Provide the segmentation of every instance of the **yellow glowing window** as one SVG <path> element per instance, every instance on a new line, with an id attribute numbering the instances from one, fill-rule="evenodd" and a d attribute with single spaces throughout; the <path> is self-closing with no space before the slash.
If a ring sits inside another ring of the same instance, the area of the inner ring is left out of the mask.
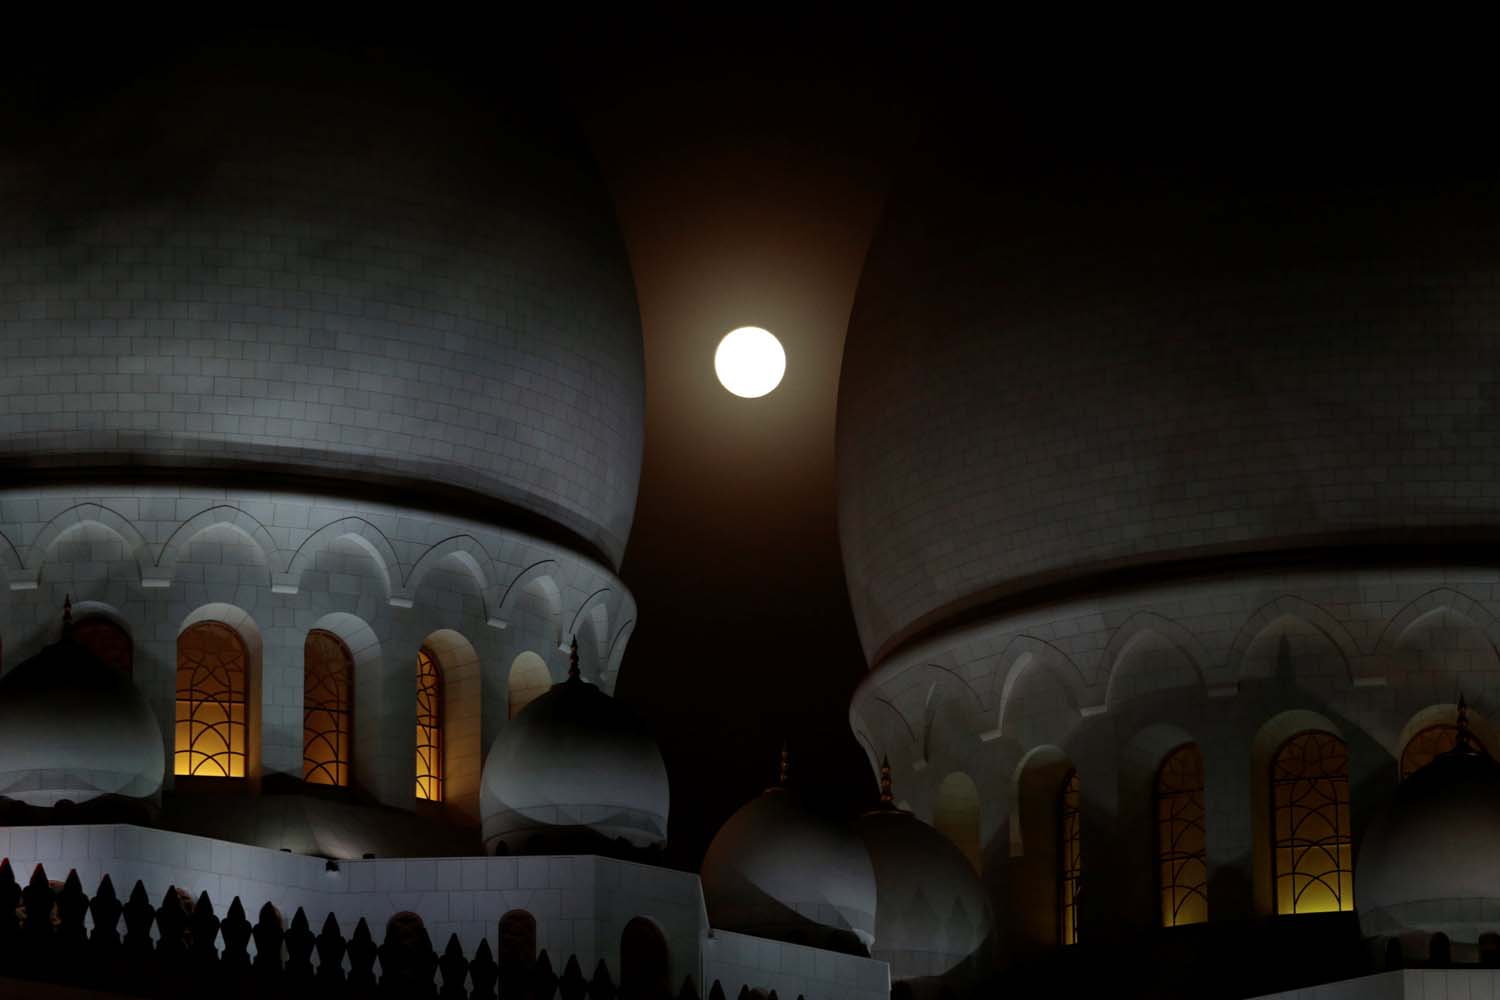
<path id="1" fill-rule="evenodd" d="M 93 615 L 79 620 L 73 627 L 74 640 L 84 646 L 95 658 L 130 677 L 133 671 L 133 645 L 129 634 L 119 625 L 109 619 L 99 615 Z"/>
<path id="2" fill-rule="evenodd" d="M 1077 903 L 1082 871 L 1080 825 L 1080 786 L 1077 771 L 1070 771 L 1061 789 L 1059 810 L 1060 898 L 1059 907 L 1061 928 L 1060 933 L 1062 945 L 1070 945 L 1078 942 L 1078 924 Z"/>
<path id="3" fill-rule="evenodd" d="M 1278 914 L 1289 914 L 1353 910 L 1352 849 L 1349 816 L 1348 752 L 1344 741 L 1326 732 L 1308 731 L 1291 738 L 1281 747 L 1273 761 L 1271 779 L 1272 788 L 1274 845 L 1273 858 Z"/>
<path id="4" fill-rule="evenodd" d="M 1158 862 L 1163 926 L 1170 927 L 1205 921 L 1207 917 L 1206 844 L 1203 761 L 1198 745 L 1189 743 L 1178 747 L 1165 758 L 1157 775 L 1156 804 L 1158 839 Z"/>
<path id="5" fill-rule="evenodd" d="M 1423 729 L 1411 738 L 1402 752 L 1400 764 L 1400 776 L 1402 780 L 1424 767 L 1440 754 L 1455 748 L 1458 731 L 1457 725 L 1449 724 L 1437 724 Z"/>
<path id="6" fill-rule="evenodd" d="M 246 650 L 236 631 L 218 622 L 201 622 L 183 631 L 178 640 L 174 773 L 178 775 L 241 778 L 246 775 L 246 719 L 247 715 Z"/>
<path id="7" fill-rule="evenodd" d="M 343 786 L 349 784 L 351 709 L 353 658 L 344 642 L 333 633 L 318 628 L 308 633 L 304 648 L 304 780 L 310 783 Z"/>
<path id="8" fill-rule="evenodd" d="M 431 801 L 442 801 L 442 786 L 441 679 L 435 658 L 426 647 L 419 650 L 417 670 L 416 777 L 416 798 Z"/>

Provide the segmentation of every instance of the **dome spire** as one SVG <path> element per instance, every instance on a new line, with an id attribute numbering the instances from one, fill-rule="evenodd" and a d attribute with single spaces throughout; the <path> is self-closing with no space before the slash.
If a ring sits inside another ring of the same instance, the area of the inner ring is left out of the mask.
<path id="1" fill-rule="evenodd" d="M 893 796 L 892 773 L 888 754 L 883 757 L 880 769 L 880 800 L 883 806 L 888 808 L 892 806 L 894 802 Z"/>
<path id="2" fill-rule="evenodd" d="M 781 748 L 779 762 L 778 785 L 784 787 L 787 783 L 789 775 L 790 759 L 789 751 L 787 742 L 784 740 Z"/>
<path id="3" fill-rule="evenodd" d="M 572 639 L 570 651 L 570 662 L 568 674 L 568 682 L 576 682 L 581 680 L 581 676 L 579 668 L 578 645 L 576 634 Z"/>
<path id="4" fill-rule="evenodd" d="M 1457 715 L 1455 741 L 1453 753 L 1474 754 L 1476 750 L 1471 739 L 1468 714 L 1468 707 L 1465 696 L 1460 692 L 1457 708 Z"/>
<path id="5" fill-rule="evenodd" d="M 62 634 L 65 638 L 71 636 L 73 627 L 71 595 L 66 593 L 63 610 Z"/>

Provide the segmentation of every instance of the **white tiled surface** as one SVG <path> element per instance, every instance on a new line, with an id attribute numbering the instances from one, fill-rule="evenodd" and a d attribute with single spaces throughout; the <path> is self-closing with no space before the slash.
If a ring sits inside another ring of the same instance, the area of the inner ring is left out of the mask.
<path id="1" fill-rule="evenodd" d="M 823 996 L 833 1000 L 890 1000 L 889 967 L 884 961 L 847 955 L 715 929 L 704 944 L 704 996 L 716 978 L 723 986 L 727 996 L 735 996 L 741 983 L 769 992 L 774 989 L 782 1000 L 793 1000 L 800 995 L 810 1000 Z"/>
<path id="2" fill-rule="evenodd" d="M 1412 969 L 1387 973 L 1288 992 L 1262 996 L 1255 1000 L 1500 1000 L 1500 973 L 1487 969 L 1456 969 L 1440 970 Z"/>

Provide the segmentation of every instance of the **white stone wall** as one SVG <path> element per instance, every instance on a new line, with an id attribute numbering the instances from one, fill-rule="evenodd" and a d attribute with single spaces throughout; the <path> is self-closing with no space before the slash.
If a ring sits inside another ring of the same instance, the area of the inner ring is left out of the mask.
<path id="1" fill-rule="evenodd" d="M 922 818 L 932 822 L 938 787 L 953 771 L 965 773 L 978 784 L 985 876 L 997 896 L 996 920 L 1016 931 L 1016 909 L 1000 904 L 1026 858 L 1022 777 L 1032 765 L 1061 760 L 1079 771 L 1083 797 L 1086 900 L 1081 931 L 1135 927 L 1155 919 L 1153 781 L 1163 756 L 1182 742 L 1197 742 L 1205 758 L 1210 920 L 1264 912 L 1255 821 L 1270 807 L 1259 797 L 1266 749 L 1304 728 L 1327 727 L 1349 744 L 1355 844 L 1396 783 L 1403 742 L 1425 724 L 1448 718 L 1461 692 L 1472 706 L 1475 731 L 1493 744 L 1493 721 L 1500 718 L 1500 572 L 1472 567 L 1238 576 L 1108 594 L 998 618 L 901 652 L 872 673 L 853 697 L 851 724 L 870 755 L 872 770 L 889 754 L 896 792 Z"/>
<path id="2" fill-rule="evenodd" d="M 691 975 L 703 996 L 717 977 L 731 997 L 745 984 L 811 1000 L 888 1000 L 889 987 L 886 963 L 709 929 L 697 875 L 593 856 L 496 858 L 342 860 L 334 873 L 320 859 L 171 832 L 125 825 L 0 828 L 0 857 L 7 857 L 22 884 L 38 862 L 58 881 L 76 869 L 85 893 L 91 896 L 106 873 L 123 903 L 139 879 L 156 906 L 171 885 L 197 896 L 206 891 L 220 917 L 237 895 L 253 923 L 263 902 L 272 901 L 287 922 L 301 906 L 315 930 L 332 911 L 346 937 L 363 917 L 378 942 L 390 917 L 403 910 L 418 913 L 439 952 L 454 933 L 469 956 L 484 938 L 498 955 L 498 921 L 509 910 L 526 910 L 536 919 L 538 952 L 545 948 L 558 975 L 569 957 L 576 954 L 586 977 L 601 958 L 619 982 L 621 933 L 632 918 L 645 917 L 659 927 L 667 943 L 673 990 Z"/>
<path id="3" fill-rule="evenodd" d="M 450 758 L 450 781 L 469 778 L 476 797 L 481 756 L 507 721 L 509 664 L 524 650 L 543 658 L 554 681 L 566 678 L 569 643 L 577 637 L 584 677 L 611 692 L 635 616 L 634 599 L 609 569 L 582 556 L 503 528 L 391 505 L 271 492 L 101 487 L 0 492 L 0 667 L 10 669 L 57 637 L 64 595 L 71 595 L 77 615 L 103 612 L 126 627 L 135 642 L 134 678 L 159 719 L 171 771 L 177 636 L 188 622 L 205 619 L 224 620 L 252 639 L 252 669 L 259 673 L 260 772 L 301 776 L 303 747 L 303 644 L 310 628 L 330 627 L 344 636 L 356 658 L 355 779 L 386 804 L 411 808 L 414 799 L 416 654 L 424 642 L 438 653 L 454 712 L 448 724 L 478 726 L 477 755 Z"/>
<path id="4" fill-rule="evenodd" d="M 1500 996 L 1500 973 L 1486 969 L 1407 969 L 1259 997 L 1255 1000 L 1497 1000 Z"/>
<path id="5" fill-rule="evenodd" d="M 1245 178 L 1232 197 L 1195 202 L 1187 189 L 1079 189 L 1050 187 L 1051 169 L 1017 182 L 987 157 L 972 189 L 963 185 L 968 162 L 913 182 L 893 197 L 866 266 L 850 325 L 839 388 L 839 520 L 851 597 L 867 653 L 878 661 L 898 638 L 970 603 L 1084 572 L 1203 554 L 1443 535 L 1442 530 L 1500 526 L 1500 440 L 1494 433 L 1493 371 L 1500 362 L 1500 201 L 1455 187 L 1442 202 L 1399 188 L 1333 197 L 1281 190 L 1255 201 L 1258 178 Z"/>
<path id="6" fill-rule="evenodd" d="M 328 77 L 300 87 L 270 53 L 238 63 L 222 52 L 207 69 L 177 66 L 144 86 L 125 86 L 68 122 L 66 163 L 51 162 L 56 146 L 0 141 L 0 172 L 7 180 L 0 225 L 0 467 L 210 467 L 252 462 L 309 473 L 413 478 L 464 487 L 523 506 L 579 532 L 618 565 L 633 516 L 643 434 L 643 356 L 634 286 L 606 192 L 584 156 L 492 114 L 464 117 L 454 97 L 399 84 L 393 68 L 328 65 Z M 152 137 L 142 145 L 113 139 L 125 133 Z M 319 75 L 313 62 L 296 72 Z"/>

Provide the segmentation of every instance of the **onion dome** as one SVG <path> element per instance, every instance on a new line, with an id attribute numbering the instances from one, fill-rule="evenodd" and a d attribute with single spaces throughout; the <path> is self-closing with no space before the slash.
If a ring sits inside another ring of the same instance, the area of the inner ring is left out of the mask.
<path id="1" fill-rule="evenodd" d="M 532 838 L 559 834 L 590 833 L 644 847 L 662 844 L 666 838 L 669 797 L 668 778 L 659 748 L 645 726 L 623 705 L 580 678 L 576 639 L 568 679 L 534 700 L 503 728 L 485 759 L 481 785 L 482 830 L 487 850 L 521 851 Z"/>
<path id="2" fill-rule="evenodd" d="M 772 787 L 737 811 L 716 834 L 704 859 L 701 875 L 710 924 L 715 928 L 857 954 L 867 954 L 875 936 L 876 880 L 867 852 L 854 831 L 813 814 L 786 788 L 787 756 L 783 750 L 780 786 Z"/>
<path id="3" fill-rule="evenodd" d="M 108 795 L 141 800 L 158 794 L 166 771 L 163 735 L 155 715 L 128 677 L 98 659 L 73 636 L 70 601 L 65 604 L 62 637 L 0 678 L 0 798 L 47 808 L 63 802 L 82 804 Z"/>
<path id="4" fill-rule="evenodd" d="M 1440 932 L 1455 946 L 1477 946 L 1481 934 L 1500 931 L 1500 842 L 1500 767 L 1469 737 L 1466 705 L 1461 699 L 1456 745 L 1402 782 L 1384 813 L 1371 825 L 1363 841 L 1356 867 L 1356 901 L 1361 929 L 1367 937 L 1415 939 L 1423 945 Z"/>
<path id="5" fill-rule="evenodd" d="M 876 922 L 872 957 L 889 962 L 893 981 L 949 974 L 983 947 L 992 925 L 986 893 L 973 867 L 953 842 L 926 823 L 894 805 L 888 759 L 881 764 L 881 806 L 863 815 L 857 826 L 872 861 L 877 890 Z"/>

